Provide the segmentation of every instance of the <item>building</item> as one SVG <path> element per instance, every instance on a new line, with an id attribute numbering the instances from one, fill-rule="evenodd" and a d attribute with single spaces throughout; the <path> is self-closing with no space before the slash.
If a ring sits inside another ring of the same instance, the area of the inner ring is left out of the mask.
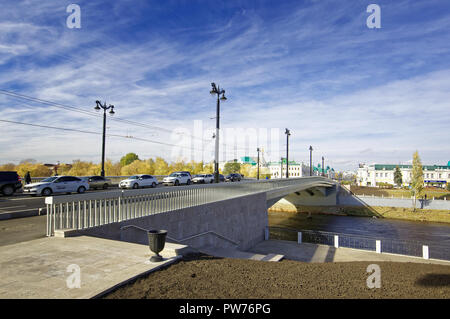
<path id="1" fill-rule="evenodd" d="M 357 183 L 361 186 L 376 186 L 381 183 L 385 183 L 395 185 L 394 178 L 394 172 L 396 167 L 398 166 L 402 175 L 402 186 L 409 186 L 411 182 L 412 169 L 412 165 L 378 164 L 374 164 L 370 165 L 360 164 L 357 173 Z M 450 182 L 450 162 L 446 165 L 423 165 L 424 183 L 426 185 L 444 187 Z"/>

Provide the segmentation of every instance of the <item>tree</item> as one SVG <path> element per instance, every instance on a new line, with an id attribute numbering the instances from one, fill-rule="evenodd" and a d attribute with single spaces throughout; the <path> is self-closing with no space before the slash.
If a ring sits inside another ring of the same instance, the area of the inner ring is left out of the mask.
<path id="1" fill-rule="evenodd" d="M 399 168 L 399 166 L 396 166 L 394 173 L 394 183 L 399 187 L 401 187 L 402 183 L 403 183 L 402 178 L 402 174 Z"/>
<path id="2" fill-rule="evenodd" d="M 136 160 L 139 160 L 138 155 L 134 153 L 129 153 L 127 154 L 121 158 L 120 163 L 123 167 L 124 166 L 128 165 L 132 163 Z"/>
<path id="3" fill-rule="evenodd" d="M 125 175 L 145 174 L 149 174 L 150 168 L 150 166 L 147 161 L 136 160 L 134 161 L 128 165 L 124 166 L 121 170 L 121 174 L 127 176 Z"/>
<path id="4" fill-rule="evenodd" d="M 415 211 L 416 207 L 416 203 L 417 197 L 419 197 L 421 194 L 423 190 L 424 179 L 423 176 L 423 170 L 420 158 L 417 150 L 413 155 L 412 171 L 411 184 L 411 190 L 414 197 L 414 206 L 413 210 Z"/>
<path id="5" fill-rule="evenodd" d="M 223 169 L 224 174 L 239 173 L 240 169 L 240 163 L 236 162 L 227 162 L 224 167 L 224 171 Z"/>
<path id="6" fill-rule="evenodd" d="M 169 171 L 169 166 L 167 162 L 162 158 L 160 157 L 156 157 L 154 165 L 154 175 L 167 175 Z"/>

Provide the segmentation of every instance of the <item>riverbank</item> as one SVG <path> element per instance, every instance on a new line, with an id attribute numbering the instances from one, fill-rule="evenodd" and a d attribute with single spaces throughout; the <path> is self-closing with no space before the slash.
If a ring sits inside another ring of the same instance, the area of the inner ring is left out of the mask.
<path id="1" fill-rule="evenodd" d="M 337 206 L 297 206 L 294 208 L 291 206 L 285 206 L 277 203 L 269 209 L 268 212 L 280 212 L 312 214 L 319 214 L 345 216 L 372 217 L 423 222 L 431 222 L 446 223 L 450 224 L 450 210 L 444 210 L 417 209 L 414 212 L 412 208 L 396 207 L 366 206 Z"/>
<path id="2" fill-rule="evenodd" d="M 224 258 L 216 258 L 204 255 L 192 255 L 167 268 L 153 273 L 117 290 L 106 296 L 107 299 L 133 299 L 148 298 L 164 299 L 175 298 L 185 299 L 224 298 L 249 298 L 253 299 L 276 298 L 391 298 L 447 298 L 450 294 L 450 266 L 427 264 L 384 262 L 376 262 L 381 271 L 381 288 L 367 288 L 367 267 L 373 262 L 313 263 L 307 263 L 290 260 L 285 260 L 276 263 Z"/>

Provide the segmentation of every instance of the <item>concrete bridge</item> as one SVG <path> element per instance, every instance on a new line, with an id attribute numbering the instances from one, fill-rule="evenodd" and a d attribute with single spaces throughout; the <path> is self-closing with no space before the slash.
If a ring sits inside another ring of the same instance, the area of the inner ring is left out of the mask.
<path id="1" fill-rule="evenodd" d="M 184 243 L 194 247 L 210 246 L 227 248 L 231 246 L 243 250 L 248 249 L 264 239 L 268 224 L 267 209 L 279 200 L 288 196 L 306 192 L 311 196 L 335 199 L 337 184 L 331 180 L 323 177 L 307 177 L 303 178 L 278 179 L 204 185 L 195 185 L 172 188 L 163 188 L 122 191 L 113 191 L 78 195 L 54 196 L 45 198 L 47 209 L 47 236 L 62 236 L 87 235 L 145 244 L 147 243 L 147 233 L 142 230 L 155 229 L 168 229 L 168 239 L 180 243 Z"/>

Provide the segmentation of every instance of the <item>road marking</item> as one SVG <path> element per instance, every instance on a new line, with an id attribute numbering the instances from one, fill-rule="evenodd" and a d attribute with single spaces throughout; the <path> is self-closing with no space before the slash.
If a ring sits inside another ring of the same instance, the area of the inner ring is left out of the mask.
<path id="1" fill-rule="evenodd" d="M 26 205 L 19 205 L 17 206 L 11 206 L 5 207 L 1 207 L 0 210 L 3 210 L 9 208 L 15 208 L 22 207 L 26 207 Z"/>
<path id="2" fill-rule="evenodd" d="M 18 212 L 33 211 L 37 211 L 40 209 L 38 208 L 32 208 L 30 209 L 16 210 L 14 211 L 0 212 L 0 214 L 6 214 Z"/>

